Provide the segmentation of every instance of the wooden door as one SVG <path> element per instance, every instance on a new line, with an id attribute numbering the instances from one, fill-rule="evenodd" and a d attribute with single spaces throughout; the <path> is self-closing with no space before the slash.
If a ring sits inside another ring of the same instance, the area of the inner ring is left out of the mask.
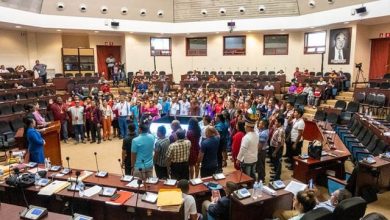
<path id="1" fill-rule="evenodd" d="M 104 72 L 105 74 L 105 78 L 107 79 L 111 79 L 111 77 L 108 70 L 106 62 L 106 58 L 110 56 L 111 55 L 115 58 L 116 62 L 121 62 L 121 46 L 113 46 L 97 45 L 97 54 L 98 72 L 100 73 Z"/>

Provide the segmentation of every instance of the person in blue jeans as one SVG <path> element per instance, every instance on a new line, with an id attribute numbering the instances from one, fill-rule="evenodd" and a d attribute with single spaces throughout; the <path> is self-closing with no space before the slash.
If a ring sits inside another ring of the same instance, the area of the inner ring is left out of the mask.
<path id="1" fill-rule="evenodd" d="M 202 206 L 202 210 L 203 218 L 205 220 L 225 219 L 229 219 L 230 218 L 229 213 L 230 215 L 230 203 L 231 197 L 233 192 L 238 189 L 238 185 L 231 181 L 226 182 L 226 187 L 225 191 L 226 195 L 220 198 L 211 198 L 211 201 L 207 200 L 203 202 Z"/>
<path id="2" fill-rule="evenodd" d="M 118 112 L 118 121 L 120 133 L 120 137 L 118 138 L 122 139 L 126 137 L 128 133 L 127 132 L 128 124 L 128 120 L 130 120 L 131 111 L 129 103 L 127 101 L 126 102 L 124 97 L 123 94 L 120 98 L 120 101 L 114 105 L 113 110 L 117 110 Z"/>

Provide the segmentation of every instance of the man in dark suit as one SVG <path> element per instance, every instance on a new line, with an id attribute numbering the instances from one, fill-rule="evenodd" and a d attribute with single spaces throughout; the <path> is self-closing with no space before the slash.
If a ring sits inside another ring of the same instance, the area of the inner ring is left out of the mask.
<path id="1" fill-rule="evenodd" d="M 340 63 L 345 64 L 343 63 L 348 63 L 349 59 L 349 50 L 347 47 L 347 40 L 348 40 L 347 36 L 344 32 L 340 32 L 336 34 L 334 40 L 334 53 L 330 55 L 333 57 L 332 62 L 333 63 Z"/>

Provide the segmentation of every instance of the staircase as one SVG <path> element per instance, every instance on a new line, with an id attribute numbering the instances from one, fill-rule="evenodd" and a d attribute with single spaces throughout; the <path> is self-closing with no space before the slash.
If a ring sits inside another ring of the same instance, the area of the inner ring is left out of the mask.
<path id="1" fill-rule="evenodd" d="M 341 92 L 333 99 L 327 100 L 327 102 L 325 103 L 321 103 L 320 106 L 323 107 L 334 107 L 336 102 L 339 100 L 347 101 L 346 102 L 348 106 L 349 101 L 353 101 L 353 92 L 349 91 L 345 92 Z M 309 119 L 313 119 L 317 110 L 318 109 L 314 109 L 311 107 L 305 106 L 304 111 L 305 109 L 304 117 L 308 118 Z"/>

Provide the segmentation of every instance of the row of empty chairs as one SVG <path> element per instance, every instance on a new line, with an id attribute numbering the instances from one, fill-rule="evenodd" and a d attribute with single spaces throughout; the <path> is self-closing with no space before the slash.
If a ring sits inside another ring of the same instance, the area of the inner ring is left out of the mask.
<path id="1" fill-rule="evenodd" d="M 76 78 L 84 77 L 88 77 L 99 76 L 99 74 L 98 73 L 94 73 L 88 72 L 83 74 L 81 73 L 74 73 L 76 74 L 70 73 L 64 73 L 66 74 L 60 73 L 56 73 L 55 76 L 56 78 L 67 77 L 78 77 Z"/>
<path id="2" fill-rule="evenodd" d="M 51 90 L 53 89 L 42 88 L 41 90 L 32 91 L 10 92 L 0 94 L 0 102 L 10 101 L 14 101 L 26 99 L 33 99 L 45 96 L 55 95 L 55 91 Z"/>
<path id="3" fill-rule="evenodd" d="M 359 110 L 359 103 L 355 102 L 349 102 L 348 105 L 345 101 L 341 100 L 338 100 L 335 104 L 333 108 L 337 109 L 341 111 L 341 113 L 339 116 L 337 113 L 333 112 L 328 113 L 324 110 L 317 110 L 314 119 L 320 121 L 327 121 L 330 123 L 335 124 L 339 123 L 340 120 L 345 121 L 350 121 L 354 113 L 357 113 Z"/>
<path id="4" fill-rule="evenodd" d="M 355 96 L 355 101 L 361 103 L 361 107 L 363 112 L 370 111 L 374 114 L 377 115 L 388 114 L 390 109 L 389 104 L 389 103 L 385 94 L 381 93 L 369 92 L 370 93 L 362 92 L 358 92 Z"/>
<path id="5" fill-rule="evenodd" d="M 0 116 L 5 116 L 13 114 L 21 113 L 25 113 L 28 109 L 28 105 L 32 104 L 36 101 L 35 100 L 31 100 L 31 102 L 25 103 L 4 104 L 0 105 Z M 47 101 L 43 99 L 39 99 L 38 102 L 41 109 L 46 109 L 47 103 Z"/>
<path id="6" fill-rule="evenodd" d="M 380 82 L 382 83 L 376 82 L 369 82 L 368 86 L 370 87 L 368 88 L 373 88 L 386 89 L 390 89 L 390 82 Z"/>
<path id="7" fill-rule="evenodd" d="M 370 128 L 366 126 L 359 120 L 351 120 L 347 126 L 340 126 L 336 127 L 336 131 L 345 145 L 346 145 L 351 154 L 352 159 L 355 161 L 359 161 L 366 157 L 370 155 L 376 156 L 389 150 L 389 146 L 382 140 L 376 135 L 374 133 Z"/>

